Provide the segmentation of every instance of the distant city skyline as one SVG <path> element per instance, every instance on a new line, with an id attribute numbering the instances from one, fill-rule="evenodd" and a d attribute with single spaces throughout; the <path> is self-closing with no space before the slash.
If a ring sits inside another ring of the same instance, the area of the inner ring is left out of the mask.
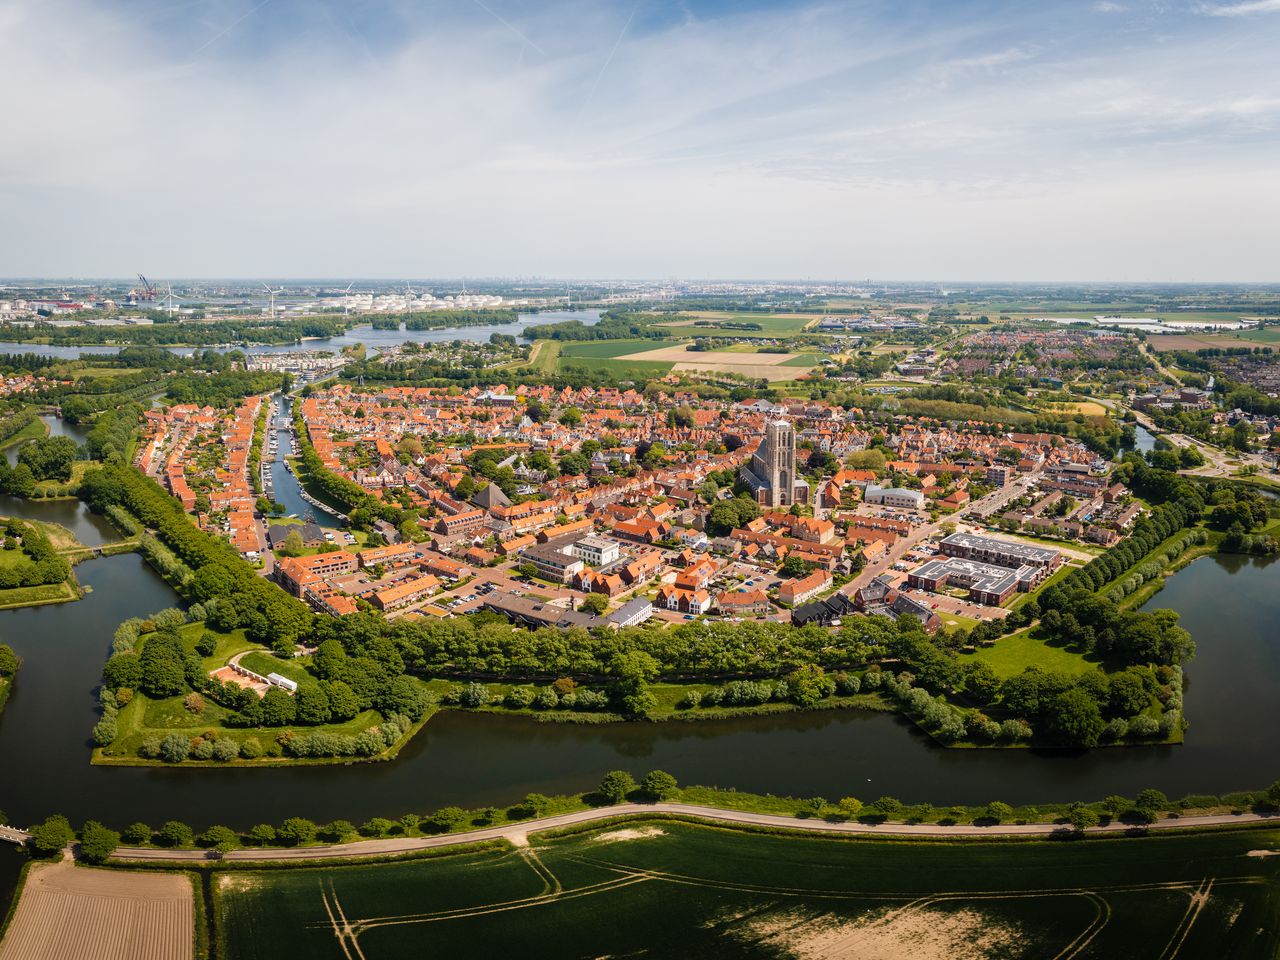
<path id="1" fill-rule="evenodd" d="M 0 11 L 0 104 L 10 136 L 0 160 L 0 275 L 15 277 L 350 277 L 815 278 L 969 278 L 969 282 L 1275 282 L 1275 224 L 1280 218 L 1280 63 L 1274 55 L 1280 0 L 846 3 L 464 0 L 455 3 L 223 0 L 198 3 L 15 0 Z"/>

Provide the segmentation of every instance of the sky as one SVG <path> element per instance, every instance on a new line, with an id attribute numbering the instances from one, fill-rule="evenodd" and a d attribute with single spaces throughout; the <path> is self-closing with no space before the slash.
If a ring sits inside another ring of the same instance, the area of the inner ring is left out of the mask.
<path id="1" fill-rule="evenodd" d="M 0 276 L 494 277 L 1190 281 L 1278 281 L 1280 271 L 1280 0 L 971 0 L 781 3 L 758 0 L 0 0 Z"/>

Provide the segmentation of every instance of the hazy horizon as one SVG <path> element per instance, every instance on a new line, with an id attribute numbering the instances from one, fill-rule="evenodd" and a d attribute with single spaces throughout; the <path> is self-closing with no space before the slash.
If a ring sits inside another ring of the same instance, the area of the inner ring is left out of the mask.
<path id="1" fill-rule="evenodd" d="M 854 3 L 465 0 L 426 7 L 406 1 L 211 0 L 201 3 L 15 0 L 0 10 L 0 100 L 12 138 L 0 159 L 0 272 L 15 277 L 357 277 L 814 278 L 815 282 L 894 276 L 999 277 L 1003 280 L 875 281 L 882 283 L 1261 283 L 1274 274 L 1280 204 L 1280 59 L 1275 56 L 1280 0 L 1200 0 Z"/>

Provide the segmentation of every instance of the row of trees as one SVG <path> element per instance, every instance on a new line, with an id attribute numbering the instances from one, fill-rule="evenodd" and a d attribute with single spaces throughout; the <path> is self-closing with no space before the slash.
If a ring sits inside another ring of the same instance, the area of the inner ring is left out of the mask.
<path id="1" fill-rule="evenodd" d="M 210 623 L 217 629 L 227 630 L 244 627 L 249 638 L 291 655 L 296 642 L 309 634 L 314 616 L 305 604 L 254 573 L 227 542 L 196 527 L 177 501 L 167 494 L 153 481 L 126 466 L 107 465 L 85 474 L 79 495 L 97 512 L 104 512 L 113 505 L 124 507 L 195 573 L 184 589 L 192 600 L 202 602 L 216 600 L 216 615 L 210 614 Z"/>

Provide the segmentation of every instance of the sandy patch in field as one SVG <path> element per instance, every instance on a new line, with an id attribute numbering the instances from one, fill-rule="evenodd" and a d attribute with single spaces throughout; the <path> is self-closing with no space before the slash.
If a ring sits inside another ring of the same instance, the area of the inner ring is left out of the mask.
<path id="1" fill-rule="evenodd" d="M 710 364 L 768 366 L 778 365 L 799 355 L 792 353 L 752 353 L 720 350 L 706 351 L 689 351 L 682 344 L 657 349 L 645 350 L 621 356 L 615 359 L 621 360 L 667 362 L 694 362 Z"/>
<path id="2" fill-rule="evenodd" d="M 1256 850 L 1252 850 L 1247 852 L 1246 856 L 1252 858 L 1265 858 L 1275 856 L 1280 856 L 1280 850 L 1265 850 L 1260 849 Z"/>
<path id="3" fill-rule="evenodd" d="M 651 838 L 665 835 L 665 831 L 655 826 L 636 828 L 629 828 L 612 831 L 596 836 L 593 842 L 602 843 L 607 843 L 628 841 Z"/>
<path id="4" fill-rule="evenodd" d="M 992 922 L 976 910 L 941 911 L 926 908 L 890 910 L 855 921 L 844 921 L 827 916 L 809 917 L 797 912 L 782 913 L 750 921 L 734 929 L 733 935 L 755 942 L 765 942 L 783 949 L 797 960 L 983 960 L 997 954 L 1005 954 L 1026 944 L 1021 931 L 1010 925 Z"/>
<path id="5" fill-rule="evenodd" d="M 793 380 L 800 376 L 809 372 L 814 367 L 764 365 L 753 364 L 704 363 L 698 362 L 679 362 L 673 365 L 673 372 L 700 372 L 736 374 L 747 377 L 775 381 Z"/>
<path id="6" fill-rule="evenodd" d="M 0 947 L 0 960 L 73 960 L 126 957 L 132 960 L 189 960 L 193 955 L 194 913 L 191 883 L 185 876 L 76 867 L 71 861 L 32 866 L 10 927 Z"/>
<path id="7" fill-rule="evenodd" d="M 218 876 L 217 880 L 220 891 L 229 893 L 250 891 L 261 887 L 261 878 L 243 873 L 226 873 Z"/>

